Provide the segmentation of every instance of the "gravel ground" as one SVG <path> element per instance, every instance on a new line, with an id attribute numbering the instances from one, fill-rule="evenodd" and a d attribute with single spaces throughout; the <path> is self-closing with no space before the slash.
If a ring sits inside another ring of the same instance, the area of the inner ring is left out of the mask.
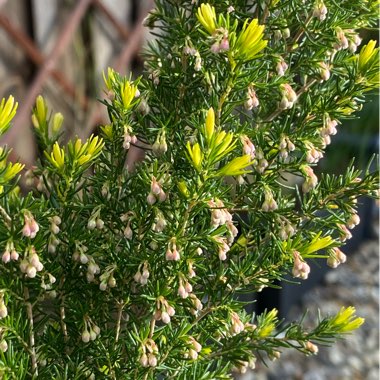
<path id="1" fill-rule="evenodd" d="M 301 305 L 291 308 L 289 319 L 299 319 L 305 309 L 309 310 L 309 316 L 304 320 L 313 324 L 318 308 L 323 315 L 336 313 L 343 306 L 354 305 L 357 310 L 357 315 L 365 318 L 365 324 L 351 335 L 330 347 L 319 347 L 319 354 L 311 357 L 306 357 L 296 351 L 286 350 L 276 362 L 269 362 L 269 369 L 260 364 L 253 372 L 240 376 L 240 380 L 380 380 L 379 369 L 379 245 L 378 240 L 371 240 L 363 243 L 355 253 L 348 256 L 347 263 L 328 273 L 323 283 L 304 295 Z"/>

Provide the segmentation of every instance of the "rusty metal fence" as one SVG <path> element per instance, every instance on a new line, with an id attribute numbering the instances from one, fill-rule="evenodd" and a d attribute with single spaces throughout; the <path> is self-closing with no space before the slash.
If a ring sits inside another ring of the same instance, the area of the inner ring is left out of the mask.
<path id="1" fill-rule="evenodd" d="M 43 93 L 52 109 L 63 113 L 65 117 L 65 130 L 67 139 L 75 135 L 82 137 L 89 135 L 96 125 L 108 122 L 102 106 L 96 99 L 101 96 L 101 72 L 109 66 L 124 74 L 139 65 L 138 53 L 147 35 L 142 22 L 153 5 L 151 0 L 0 0 L 0 97 L 5 97 L 12 93 L 20 104 L 13 128 L 0 141 L 16 148 L 13 154 L 31 166 L 35 159 L 35 147 L 30 120 L 31 110 L 38 95 Z"/>

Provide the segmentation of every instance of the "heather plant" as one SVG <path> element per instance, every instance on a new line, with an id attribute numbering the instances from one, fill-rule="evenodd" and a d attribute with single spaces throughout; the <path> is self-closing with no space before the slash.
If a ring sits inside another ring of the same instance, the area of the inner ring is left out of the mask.
<path id="1" fill-rule="evenodd" d="M 373 40 L 362 47 L 359 31 L 376 25 L 378 1 L 365 0 L 315 0 L 198 1 L 158 0 L 145 22 L 156 37 L 145 50 L 145 74 L 133 80 L 110 69 L 104 74 L 106 106 L 110 121 L 85 141 L 78 139 L 63 144 L 63 115 L 49 111 L 43 97 L 38 97 L 31 117 L 41 153 L 37 165 L 24 171 L 26 189 L 17 185 L 23 164 L 8 162 L 9 148 L 1 148 L 0 242 L 2 247 L 0 286 L 0 374 L 3 379 L 229 379 L 233 370 L 243 372 L 259 361 L 278 358 L 287 349 L 297 349 L 306 355 L 317 354 L 319 344 L 328 344 L 359 327 L 365 321 L 356 315 L 354 306 L 344 305 L 332 315 L 321 316 L 315 309 L 315 326 L 304 327 L 301 319 L 290 323 L 279 320 L 276 308 L 257 315 L 247 313 L 239 294 L 252 293 L 252 303 L 257 292 L 290 274 L 298 283 L 307 280 L 310 260 L 325 260 L 333 269 L 347 260 L 341 248 L 360 220 L 356 210 L 362 196 L 377 196 L 378 172 L 371 166 L 359 172 L 351 164 L 343 175 L 314 174 L 314 170 L 336 131 L 363 106 L 365 95 L 378 87 L 378 51 Z M 6 133 L 18 105 L 11 96 L 0 103 L 0 132 Z"/>

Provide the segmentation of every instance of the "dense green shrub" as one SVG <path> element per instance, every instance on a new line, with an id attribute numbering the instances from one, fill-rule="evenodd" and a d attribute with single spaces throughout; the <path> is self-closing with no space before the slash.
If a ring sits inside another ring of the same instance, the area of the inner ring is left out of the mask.
<path id="1" fill-rule="evenodd" d="M 373 40 L 356 52 L 361 41 L 357 30 L 375 25 L 377 14 L 377 1 L 233 0 L 200 4 L 196 1 L 156 0 L 156 7 L 145 21 L 157 37 L 145 51 L 145 75 L 133 81 L 109 69 L 105 75 L 106 101 L 110 124 L 101 127 L 97 136 L 60 145 L 62 115 L 50 113 L 42 96 L 37 99 L 32 121 L 43 154 L 36 167 L 24 173 L 31 192 L 24 196 L 17 185 L 17 175 L 24 166 L 7 162 L 9 148 L 1 150 L 0 242 L 3 248 L 0 283 L 0 372 L 3 379 L 39 378 L 44 379 L 227 379 L 234 368 L 242 372 L 259 360 L 279 357 L 282 350 L 294 348 L 307 354 L 316 354 L 319 344 L 329 343 L 360 326 L 364 319 L 354 316 L 355 308 L 345 305 L 332 316 L 316 316 L 316 327 L 305 330 L 301 322 L 281 324 L 274 309 L 259 315 L 247 315 L 238 294 L 257 291 L 290 273 L 297 279 L 306 280 L 310 270 L 308 260 L 324 259 L 332 268 L 347 260 L 340 248 L 351 235 L 350 229 L 359 223 L 356 200 L 363 195 L 377 196 L 378 173 L 348 167 L 344 175 L 315 175 L 313 170 L 342 121 L 361 108 L 365 93 L 376 88 L 378 81 L 378 51 Z M 5 133 L 18 106 L 12 97 L 0 104 L 0 131 Z"/>

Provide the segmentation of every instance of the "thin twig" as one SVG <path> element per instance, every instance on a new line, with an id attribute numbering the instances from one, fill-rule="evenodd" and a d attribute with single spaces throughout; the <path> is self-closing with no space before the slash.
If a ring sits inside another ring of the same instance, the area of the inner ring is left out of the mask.
<path id="1" fill-rule="evenodd" d="M 153 315 L 150 322 L 150 327 L 149 338 L 152 339 L 154 332 L 156 320 L 154 316 L 155 315 Z"/>
<path id="2" fill-rule="evenodd" d="M 63 305 L 63 299 L 62 301 L 62 306 L 60 308 L 60 320 L 62 331 L 64 336 L 64 340 L 66 343 L 68 339 L 67 328 L 65 321 L 64 323 L 65 317 L 65 307 Z"/>
<path id="3" fill-rule="evenodd" d="M 8 228 L 12 227 L 11 226 L 12 219 L 11 218 L 6 211 L 1 205 L 0 208 L 0 215 L 3 217 L 4 221 Z"/>
<path id="4" fill-rule="evenodd" d="M 38 372 L 37 359 L 35 348 L 34 324 L 32 305 L 30 301 L 30 297 L 28 288 L 24 286 L 24 299 L 26 307 L 29 323 L 29 346 L 32 364 L 32 369 L 33 375 L 37 377 L 38 376 Z"/>
<path id="5" fill-rule="evenodd" d="M 120 334 L 121 324 L 122 312 L 125 304 L 121 302 L 120 302 L 118 306 L 117 320 L 116 327 L 116 333 L 115 342 L 118 342 Z"/>

